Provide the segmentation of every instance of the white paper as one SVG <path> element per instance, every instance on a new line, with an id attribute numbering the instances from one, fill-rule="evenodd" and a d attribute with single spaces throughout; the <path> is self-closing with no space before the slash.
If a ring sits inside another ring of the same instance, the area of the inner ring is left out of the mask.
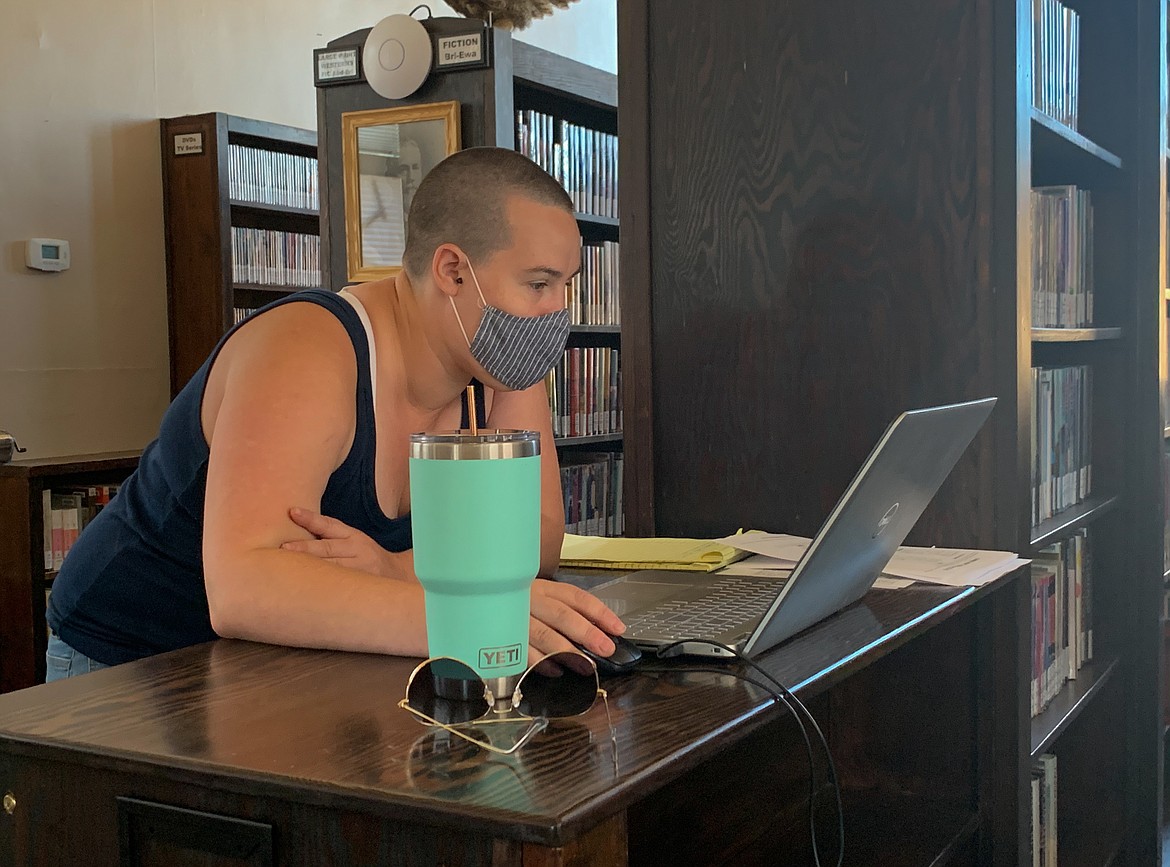
<path id="1" fill-rule="evenodd" d="M 762 554 L 752 554 L 738 561 L 737 564 L 765 569 L 778 569 L 791 570 L 796 564 L 796 560 L 777 558 Z"/>
<path id="2" fill-rule="evenodd" d="M 1029 564 L 1032 560 L 1023 558 L 1013 558 L 1009 560 L 1001 561 L 992 567 L 981 573 L 964 575 L 960 574 L 949 575 L 937 575 L 931 578 L 922 580 L 937 584 L 956 587 L 982 586 L 1022 566 Z"/>
<path id="3" fill-rule="evenodd" d="M 792 571 L 791 565 L 781 568 L 748 565 L 745 560 L 727 566 L 719 570 L 716 574 L 749 577 L 770 578 L 784 580 Z"/>
<path id="4" fill-rule="evenodd" d="M 1009 552 L 959 549 L 900 547 L 883 570 L 887 573 L 926 582 L 958 587 L 983 585 L 1029 562 Z"/>
<path id="5" fill-rule="evenodd" d="M 981 586 L 1029 562 L 1010 552 L 967 549 L 927 548 L 903 546 L 899 548 L 884 569 L 883 574 L 911 580 L 956 587 Z M 805 537 L 757 532 L 750 532 L 726 537 L 717 541 L 755 554 L 740 563 L 749 568 L 791 568 L 803 555 L 812 540 Z"/>
<path id="6" fill-rule="evenodd" d="M 715 574 L 748 577 L 782 579 L 787 578 L 792 570 L 791 565 L 776 567 L 762 566 L 749 564 L 754 558 L 748 558 L 723 568 Z M 882 575 L 877 578 L 873 586 L 878 589 L 897 590 L 911 586 L 914 582 L 909 579 Z M 783 562 L 763 557 L 759 559 L 764 562 L 778 563 Z"/>
<path id="7" fill-rule="evenodd" d="M 717 541 L 736 548 L 794 564 L 800 559 L 811 542 L 809 538 L 784 534 L 774 534 L 758 532 L 731 535 Z"/>

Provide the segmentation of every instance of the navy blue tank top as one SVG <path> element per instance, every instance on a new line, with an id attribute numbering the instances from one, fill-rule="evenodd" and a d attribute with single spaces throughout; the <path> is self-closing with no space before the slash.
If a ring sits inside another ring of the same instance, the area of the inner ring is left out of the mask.
<path id="1" fill-rule="evenodd" d="M 102 663 L 117 664 L 216 638 L 211 626 L 202 565 L 203 512 L 209 451 L 201 427 L 201 404 L 210 367 L 236 325 L 219 343 L 213 353 L 172 402 L 162 419 L 159 435 L 144 451 L 138 467 L 112 500 L 80 534 L 54 582 L 48 608 L 49 625 L 69 646 Z M 330 310 L 343 324 L 353 344 L 357 361 L 356 422 L 354 442 L 345 460 L 330 477 L 322 497 L 321 512 L 368 534 L 386 549 L 396 552 L 411 548 L 410 515 L 388 519 L 378 504 L 374 476 L 375 428 L 367 334 L 355 309 L 344 299 L 326 290 L 308 290 L 280 299 L 253 316 L 290 302 L 313 302 Z"/>

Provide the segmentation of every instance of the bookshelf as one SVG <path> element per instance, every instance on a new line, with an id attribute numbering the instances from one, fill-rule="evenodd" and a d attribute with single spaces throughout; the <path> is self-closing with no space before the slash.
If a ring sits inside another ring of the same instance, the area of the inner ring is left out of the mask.
<path id="1" fill-rule="evenodd" d="M 0 465 L 0 522 L 6 530 L 0 534 L 0 693 L 28 687 L 44 681 L 47 632 L 45 617 L 46 594 L 55 573 L 45 565 L 43 492 L 49 490 L 121 483 L 138 464 L 138 451 L 23 460 Z"/>
<path id="2" fill-rule="evenodd" d="M 318 86 L 318 125 L 322 161 L 327 170 L 322 174 L 323 260 L 328 289 L 341 289 L 347 280 L 342 163 L 342 112 L 458 100 L 463 147 L 491 145 L 519 149 L 563 182 L 573 199 L 583 246 L 583 272 L 568 300 L 572 322 L 565 360 L 548 382 L 567 515 L 603 513 L 620 517 L 624 451 L 620 390 L 624 390 L 623 315 L 625 292 L 618 287 L 617 144 L 617 76 L 516 40 L 507 31 L 488 29 L 493 61 L 490 68 L 432 74 L 416 93 L 403 101 L 384 100 L 363 81 Z M 603 522 L 566 518 L 570 530 L 613 533 L 621 531 L 617 521 Z M 422 20 L 428 30 L 466 29 L 466 19 L 436 18 Z M 368 28 L 329 41 L 329 48 L 364 45 Z"/>
<path id="3" fill-rule="evenodd" d="M 233 324 L 249 312 L 294 291 L 320 285 L 320 228 L 316 132 L 273 123 L 216 112 L 160 120 L 163 167 L 163 188 L 172 396 L 178 393 Z"/>
<path id="4" fill-rule="evenodd" d="M 1092 544 L 1094 656 L 1033 718 L 1029 708 L 1033 612 L 1028 579 L 981 602 L 977 627 L 943 651 L 972 660 L 977 681 L 972 744 L 955 745 L 951 761 L 971 763 L 962 785 L 922 802 L 957 805 L 943 822 L 965 826 L 972 803 L 978 817 L 971 863 L 1031 863 L 1031 767 L 1041 752 L 1057 755 L 1060 864 L 1155 863 L 1160 845 L 1162 595 L 1164 582 L 1162 389 L 1166 386 L 1166 14 L 1164 0 L 1070 0 L 1080 18 L 1079 111 L 1075 126 L 1033 106 L 1032 0 L 912 0 L 893 11 L 860 1 L 775 8 L 753 0 L 730 0 L 715 17 L 697 0 L 663 6 L 642 0 L 619 4 L 622 284 L 648 287 L 624 306 L 628 525 L 637 533 L 708 537 L 735 531 L 719 522 L 734 514 L 738 525 L 813 535 L 888 422 L 906 408 L 997 395 L 996 412 L 917 525 L 909 543 L 1012 550 L 1027 556 L 1086 531 Z M 1092 316 L 1055 328 L 1033 311 L 1033 248 L 1045 225 L 1033 213 L 1033 188 L 1065 185 L 1091 191 Z M 1034 402 L 1043 387 L 1032 368 L 1083 368 L 1090 484 L 1034 515 L 1033 475 Z M 846 789 L 887 785 L 903 795 L 903 828 L 924 828 L 909 779 L 895 757 L 876 753 L 842 774 Z M 930 700 L 913 687 L 897 697 L 902 713 L 931 715 Z M 866 735 L 832 719 L 833 736 L 846 743 Z M 862 829 L 850 845 L 865 848 L 881 829 Z M 938 863 L 939 849 L 912 863 Z"/>

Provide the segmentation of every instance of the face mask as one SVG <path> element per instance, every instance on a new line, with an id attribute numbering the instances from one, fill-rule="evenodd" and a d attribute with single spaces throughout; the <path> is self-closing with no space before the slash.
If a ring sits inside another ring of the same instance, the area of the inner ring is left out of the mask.
<path id="1" fill-rule="evenodd" d="M 483 314 L 473 340 L 469 339 L 452 297 L 450 302 L 473 357 L 491 377 L 510 389 L 523 390 L 539 383 L 563 354 L 569 331 L 569 316 L 567 308 L 539 316 L 523 317 L 514 315 L 487 304 L 469 261 L 468 267 L 480 298 Z"/>

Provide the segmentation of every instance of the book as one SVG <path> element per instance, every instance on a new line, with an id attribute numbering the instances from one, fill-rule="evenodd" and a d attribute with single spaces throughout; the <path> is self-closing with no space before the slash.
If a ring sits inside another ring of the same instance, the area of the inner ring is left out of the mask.
<path id="1" fill-rule="evenodd" d="M 746 552 L 716 541 L 679 538 L 612 538 L 581 536 L 567 533 L 564 538 L 560 562 L 562 566 L 613 569 L 659 569 L 689 571 L 713 571 L 744 557 Z"/>

